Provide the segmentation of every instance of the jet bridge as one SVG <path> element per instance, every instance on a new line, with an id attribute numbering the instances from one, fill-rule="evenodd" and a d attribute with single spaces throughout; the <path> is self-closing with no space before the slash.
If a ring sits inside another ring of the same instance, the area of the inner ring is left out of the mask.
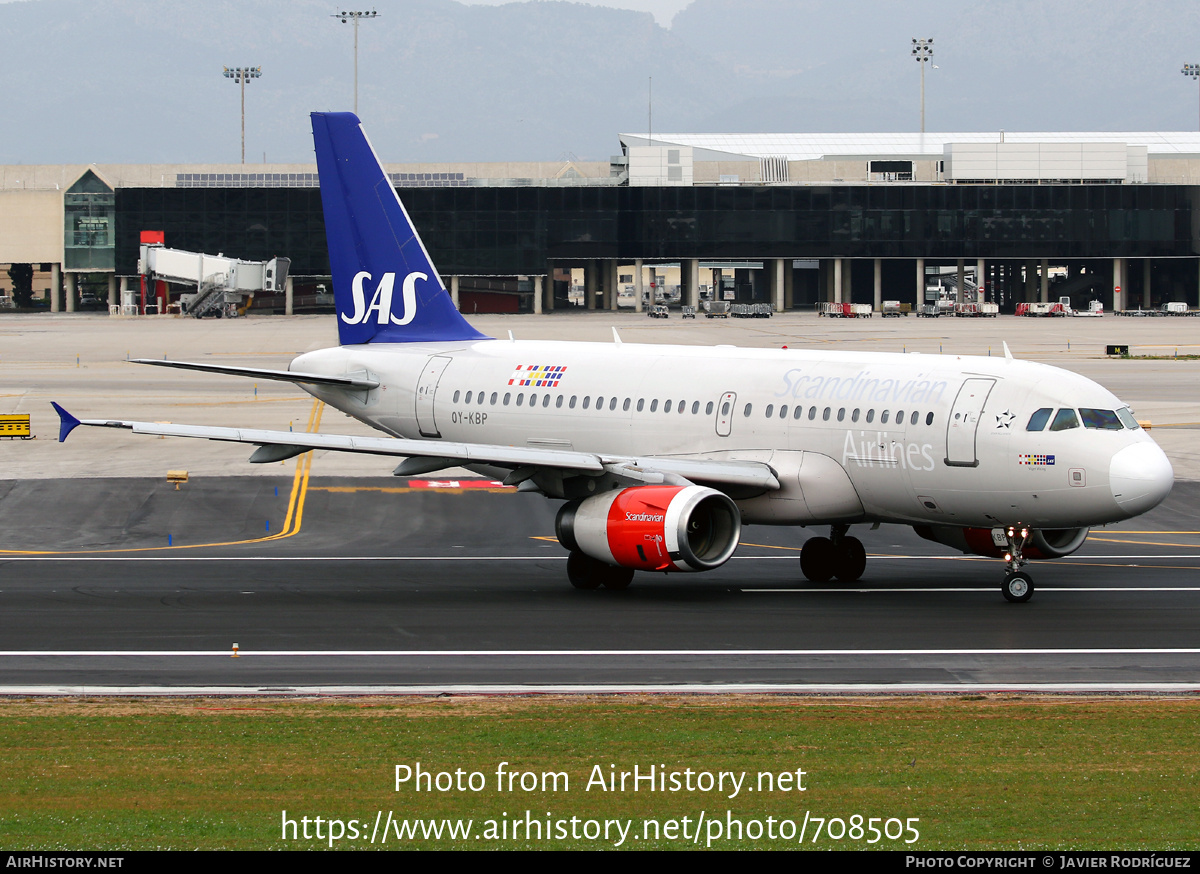
<path id="1" fill-rule="evenodd" d="M 291 259 L 281 258 L 254 262 L 207 254 L 167 248 L 159 243 L 143 243 L 140 248 L 139 273 L 147 279 L 192 286 L 195 292 L 181 294 L 179 300 L 187 314 L 198 318 L 209 315 L 235 316 L 241 312 L 258 291 L 274 292 L 284 287 Z"/>

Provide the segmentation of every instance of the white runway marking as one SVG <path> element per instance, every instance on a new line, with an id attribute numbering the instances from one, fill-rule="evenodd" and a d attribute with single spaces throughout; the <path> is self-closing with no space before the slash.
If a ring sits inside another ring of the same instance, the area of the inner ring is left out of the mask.
<path id="1" fill-rule="evenodd" d="M 453 555 L 423 556 L 146 556 L 41 554 L 37 555 L 10 555 L 0 552 L 0 562 L 162 562 L 338 562 L 507 561 L 567 561 L 566 552 L 524 556 L 475 556 Z M 1165 560 L 1200 560 L 1200 553 L 1186 554 L 1158 554 L 1076 555 L 1053 560 L 1061 562 L 1105 560 L 1136 561 Z M 993 562 L 999 566 L 1000 560 L 971 556 L 917 555 L 887 555 L 869 554 L 868 561 L 908 561 L 912 560 Z M 799 561 L 798 551 L 793 555 L 733 556 L 730 561 Z M 1045 566 L 1045 561 L 1038 561 L 1035 566 Z"/>
<path id="2" fill-rule="evenodd" d="M 372 685 L 172 686 L 20 685 L 0 686 L 0 696 L 92 696 L 145 697 L 223 696 L 290 697 L 390 695 L 616 695 L 637 694 L 694 695 L 744 694 L 821 694 L 906 695 L 982 693 L 1107 694 L 1161 694 L 1196 693 L 1200 688 L 1197 684 L 1171 683 L 986 683 L 870 684 L 729 684 L 615 684 L 520 684 Z"/>
<path id="3" fill-rule="evenodd" d="M 767 649 L 711 650 L 701 649 L 539 650 L 253 650 L 239 647 L 238 658 L 286 657 L 290 658 L 333 657 L 417 657 L 426 658 L 449 657 L 521 657 L 560 658 L 566 656 L 620 656 L 624 657 L 667 656 L 810 656 L 956 656 L 967 655 L 990 656 L 1069 655 L 1198 655 L 1199 648 L 1024 648 L 1002 649 Z M 16 650 L 0 651 L 0 657 L 215 657 L 232 658 L 232 649 L 216 650 Z"/>
<path id="4" fill-rule="evenodd" d="M 65 562 L 154 562 L 163 563 L 186 562 L 377 562 L 434 561 L 538 561 L 557 560 L 566 561 L 568 555 L 558 553 L 540 556 L 470 556 L 454 555 L 432 556 L 160 556 L 107 556 L 49 555 L 22 555 L 12 556 L 0 554 L 0 563 L 11 561 L 18 562 L 42 561 Z"/>
<path id="5" fill-rule="evenodd" d="M 740 592 L 764 594 L 772 593 L 817 594 L 839 593 L 844 594 L 902 594 L 925 593 L 985 593 L 994 594 L 996 586 L 970 587 L 941 587 L 911 588 L 902 586 L 865 588 L 846 586 L 830 588 L 798 588 L 790 587 L 768 588 L 741 588 Z M 1123 586 L 1101 587 L 1062 587 L 1038 586 L 1037 593 L 1057 592 L 1061 593 L 1130 592 L 1144 593 L 1157 592 L 1200 592 L 1200 586 L 1184 587 L 1127 587 Z"/>

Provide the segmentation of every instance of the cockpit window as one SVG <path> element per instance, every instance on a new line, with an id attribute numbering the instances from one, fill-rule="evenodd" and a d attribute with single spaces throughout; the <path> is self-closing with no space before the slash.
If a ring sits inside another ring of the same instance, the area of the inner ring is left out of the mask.
<path id="1" fill-rule="evenodd" d="M 1059 431 L 1071 429 L 1079 427 L 1079 420 L 1074 409 L 1065 408 L 1058 410 L 1050 427 L 1050 431 Z"/>
<path id="2" fill-rule="evenodd" d="M 1136 430 L 1140 427 L 1132 411 L 1129 407 L 1123 407 L 1115 412 L 1127 429 Z"/>
<path id="3" fill-rule="evenodd" d="M 1116 413 L 1111 410 L 1088 408 L 1080 408 L 1080 413 L 1084 426 L 1089 429 L 1110 430 L 1122 430 L 1122 424 Z"/>
<path id="4" fill-rule="evenodd" d="M 1041 408 L 1033 413 L 1027 425 L 1026 431 L 1043 431 L 1052 411 L 1052 408 Z"/>

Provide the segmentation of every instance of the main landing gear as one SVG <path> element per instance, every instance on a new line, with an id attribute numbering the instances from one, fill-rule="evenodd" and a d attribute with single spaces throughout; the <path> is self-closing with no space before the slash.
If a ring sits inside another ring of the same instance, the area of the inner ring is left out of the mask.
<path id="1" fill-rule="evenodd" d="M 801 569 L 807 580 L 814 582 L 827 582 L 836 576 L 840 582 L 854 582 L 861 578 L 866 566 L 866 555 L 864 547 L 859 539 L 847 535 L 848 526 L 836 525 L 831 527 L 831 537 L 814 537 L 806 541 L 801 551 Z"/>
<path id="2" fill-rule="evenodd" d="M 1023 603 L 1030 599 L 1034 591 L 1034 584 L 1030 575 L 1020 570 L 1028 561 L 1023 554 L 1023 549 L 1030 533 L 1027 528 L 1007 527 L 1005 531 L 1007 549 L 1005 554 L 1006 570 L 1001 590 L 1004 597 L 1008 602 Z"/>
<path id="3" fill-rule="evenodd" d="M 610 565 L 574 549 L 569 554 L 567 565 L 567 573 L 570 582 L 575 588 L 589 590 L 601 587 L 616 590 L 626 589 L 632 581 L 634 574 L 634 569 Z"/>

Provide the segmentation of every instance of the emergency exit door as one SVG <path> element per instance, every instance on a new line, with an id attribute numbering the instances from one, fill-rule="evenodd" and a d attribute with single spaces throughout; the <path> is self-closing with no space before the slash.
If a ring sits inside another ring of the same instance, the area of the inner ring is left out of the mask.
<path id="1" fill-rule="evenodd" d="M 722 395 L 716 410 L 716 431 L 719 436 L 730 436 L 731 428 L 736 402 L 736 393 L 729 392 Z"/>

